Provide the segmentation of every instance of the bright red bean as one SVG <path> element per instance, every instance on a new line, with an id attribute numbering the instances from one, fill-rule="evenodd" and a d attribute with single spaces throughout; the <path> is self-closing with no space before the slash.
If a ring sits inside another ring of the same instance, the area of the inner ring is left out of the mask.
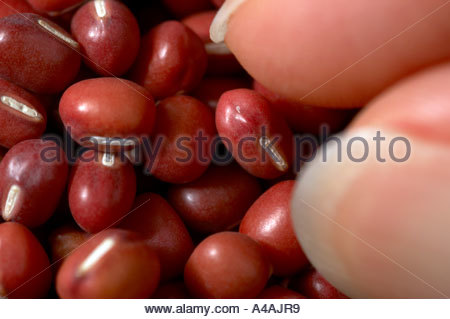
<path id="1" fill-rule="evenodd" d="M 188 0 L 190 1 L 182 0 L 163 0 L 164 5 L 177 17 L 182 17 L 198 12 L 206 10 L 213 8 L 208 0 Z"/>
<path id="2" fill-rule="evenodd" d="M 290 284 L 291 288 L 312 299 L 346 299 L 349 298 L 340 292 L 333 286 L 319 273 L 316 270 L 312 269 L 298 277 L 293 279 Z"/>
<path id="3" fill-rule="evenodd" d="M 227 47 L 225 43 L 214 43 L 211 41 L 209 32 L 211 24 L 216 14 L 215 9 L 210 11 L 205 11 L 194 14 L 183 19 L 182 23 L 186 25 L 200 37 L 204 43 L 206 51 L 208 55 L 208 61 L 207 74 L 218 75 L 228 75 L 243 72 L 242 66 L 239 63 L 231 51 Z"/>
<path id="4" fill-rule="evenodd" d="M 181 282 L 172 282 L 160 285 L 160 286 L 152 296 L 152 299 L 189 299 L 190 297 L 184 282 L 180 281 Z"/>
<path id="5" fill-rule="evenodd" d="M 205 174 L 195 181 L 187 184 L 179 185 L 174 185 L 169 191 L 168 197 L 170 202 L 185 222 L 189 229 L 193 230 L 200 233 L 215 233 L 221 231 L 230 230 L 238 224 L 248 209 L 258 197 L 261 193 L 261 188 L 257 179 L 247 173 L 236 164 L 228 166 L 212 166 Z"/>
<path id="6" fill-rule="evenodd" d="M 0 18 L 4 17 L 18 13 L 34 13 L 35 11 L 27 2 L 26 0 L 3 0 L 1 1 L 0 2 Z"/>
<path id="7" fill-rule="evenodd" d="M 156 290 L 159 281 L 160 267 L 157 255 L 138 235 L 130 231 L 115 229 L 110 229 L 99 233 L 73 252 L 63 263 L 57 275 L 56 282 L 56 287 L 58 294 L 61 298 L 95 298 L 99 299 L 112 298 L 148 298 Z"/>
<path id="8" fill-rule="evenodd" d="M 218 104 L 218 102 L 222 94 L 228 91 L 241 88 L 250 88 L 250 84 L 248 82 L 245 78 L 235 77 L 207 77 L 202 80 L 198 86 L 191 94 L 194 97 L 198 99 L 215 110 Z"/>
<path id="9" fill-rule="evenodd" d="M 87 3 L 80 8 L 72 19 L 71 28 L 72 34 L 79 43 L 83 52 L 86 56 L 83 61 L 92 69 L 101 75 L 108 76 L 114 75 L 119 77 L 126 72 L 132 65 L 138 53 L 140 42 L 140 34 L 138 25 L 136 19 L 128 8 L 120 2 L 115 0 L 95 0 Z"/>
<path id="10" fill-rule="evenodd" d="M 240 233 L 226 232 L 222 232 L 210 236 L 198 245 L 187 262 L 184 275 L 184 279 L 189 291 L 194 297 L 201 298 L 255 298 L 263 289 L 271 274 L 271 267 L 260 246 L 249 237 Z"/>
<path id="11" fill-rule="evenodd" d="M 99 148 L 105 151 L 109 149 L 113 151 L 120 146 L 135 145 L 141 138 L 149 135 L 153 128 L 156 110 L 153 98 L 146 89 L 130 81 L 116 78 L 97 78 L 78 82 L 67 89 L 61 99 L 59 108 L 61 118 L 66 128 L 77 142 L 85 146 Z M 118 147 L 111 139 L 121 139 Z"/>
<path id="12" fill-rule="evenodd" d="M 115 226 L 131 210 L 136 193 L 136 178 L 133 166 L 121 155 L 117 155 L 105 153 L 98 153 L 92 150 L 89 150 L 81 155 L 71 173 L 71 179 L 69 185 L 69 204 L 72 215 L 80 227 L 84 230 L 90 233 L 96 233 L 108 227 Z"/>
<path id="13" fill-rule="evenodd" d="M 27 0 L 28 2 L 32 7 L 38 11 L 43 12 L 59 12 L 67 10 L 82 3 L 85 0 Z"/>
<path id="14" fill-rule="evenodd" d="M 185 226 L 180 218 L 166 200 L 157 194 L 148 193 L 141 195 L 136 199 L 132 213 L 127 216 L 118 227 L 134 231 L 142 235 L 145 239 L 148 245 L 153 248 L 158 255 L 161 263 L 161 280 L 167 280 L 182 274 L 186 262 L 194 248 L 191 238 Z"/>
<path id="15" fill-rule="evenodd" d="M 207 55 L 202 42 L 195 33 L 181 23 L 176 21 L 167 21 L 151 29 L 149 33 L 143 37 L 140 52 L 131 73 L 131 78 L 148 89 L 156 99 L 161 99 L 175 94 L 181 92 L 188 92 L 195 88 L 201 80 L 206 70 L 207 64 Z"/>
<path id="16" fill-rule="evenodd" d="M 240 226 L 240 232 L 247 235 L 259 243 L 271 261 L 274 268 L 274 274 L 282 276 L 286 276 L 293 275 L 309 264 L 295 235 L 291 219 L 291 215 L 290 204 L 295 181 L 286 181 L 273 186 L 257 199 L 245 215 Z"/>
<path id="17" fill-rule="evenodd" d="M 259 294 L 257 298 L 260 299 L 305 299 L 306 297 L 294 291 L 287 288 L 282 287 L 282 286 L 275 285 L 265 289 Z"/>
<path id="18" fill-rule="evenodd" d="M 269 90 L 256 81 L 254 81 L 253 88 L 259 93 L 272 103 L 274 109 L 282 114 L 282 115 L 288 123 L 292 130 L 299 133 L 307 133 L 317 135 L 322 134 L 322 129 L 325 125 L 328 133 L 334 133 L 343 129 L 350 121 L 355 114 L 355 110 L 345 110 L 303 105 L 298 102 L 288 100 Z"/>
<path id="19" fill-rule="evenodd" d="M 18 143 L 25 140 L 39 138 L 45 130 L 47 121 L 46 111 L 38 99 L 34 96 L 20 87 L 13 84 L 7 81 L 0 79 L 0 128 L 0 145 L 9 148 Z"/>
<path id="20" fill-rule="evenodd" d="M 45 297 L 51 283 L 51 275 L 48 258 L 43 248 L 34 235 L 25 227 L 17 223 L 7 222 L 0 225 L 0 298 L 41 298 Z"/>
<path id="21" fill-rule="evenodd" d="M 152 175 L 166 182 L 173 183 L 186 183 L 194 180 L 201 176 L 207 169 L 211 161 L 210 145 L 214 137 L 215 133 L 214 118 L 210 108 L 194 98 L 186 96 L 174 96 L 163 100 L 158 104 L 155 129 L 153 133 L 154 136 L 152 145 L 155 150 L 158 144 L 158 139 L 161 143 L 158 152 L 154 161 L 150 160 L 147 166 Z"/>
<path id="22" fill-rule="evenodd" d="M 258 93 L 254 91 L 246 89 L 238 89 L 224 93 L 220 98 L 216 112 L 216 125 L 220 136 L 230 142 L 225 144 L 229 149 L 238 163 L 251 174 L 264 179 L 272 179 L 280 176 L 286 173 L 290 168 L 292 161 L 292 151 L 293 135 L 286 122 L 279 113 L 271 109 L 270 103 Z"/>
<path id="23" fill-rule="evenodd" d="M 218 8 L 220 8 L 223 4 L 225 1 L 226 0 L 211 0 L 211 1 L 213 4 L 214 5 Z"/>
<path id="24" fill-rule="evenodd" d="M 7 221 L 13 221 L 21 223 L 29 227 L 36 227 L 42 224 L 49 219 L 56 209 L 66 185 L 68 170 L 67 160 L 64 152 L 55 142 L 38 140 L 27 140 L 17 144 L 12 148 L 8 152 L 0 164 L 0 179 L 1 209 L 3 219 Z"/>
<path id="25" fill-rule="evenodd" d="M 26 13 L 8 16 L 0 20 L 0 54 L 0 76 L 5 79 L 25 88 L 37 93 L 56 93 L 62 91 L 76 76 L 80 67 L 80 57 L 78 53 L 79 45 L 68 33 L 54 23 L 36 14 Z"/>

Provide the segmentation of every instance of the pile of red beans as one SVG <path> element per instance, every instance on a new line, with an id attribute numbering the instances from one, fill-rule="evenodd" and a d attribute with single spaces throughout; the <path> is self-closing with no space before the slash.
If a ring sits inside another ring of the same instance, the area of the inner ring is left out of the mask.
<path id="1" fill-rule="evenodd" d="M 209 27 L 217 9 L 224 1 L 204 0 L 121 1 L 111 0 L 3 0 L 0 4 L 0 282 L 0 297 L 17 298 L 346 298 L 311 267 L 294 234 L 290 217 L 290 201 L 296 173 L 292 140 L 295 133 L 318 134 L 319 126 L 325 123 L 333 132 L 342 129 L 353 115 L 348 112 L 309 107 L 282 98 L 252 80 L 224 44 L 213 44 L 209 39 Z M 214 156 L 228 159 L 226 163 L 214 161 Z M 69 156 L 75 149 L 76 157 Z"/>

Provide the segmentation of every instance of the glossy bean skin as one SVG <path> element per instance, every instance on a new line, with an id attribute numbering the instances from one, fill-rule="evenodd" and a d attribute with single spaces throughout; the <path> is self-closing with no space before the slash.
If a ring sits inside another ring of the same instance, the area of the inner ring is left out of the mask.
<path id="1" fill-rule="evenodd" d="M 156 147 L 158 139 L 162 141 L 159 150 L 153 162 L 148 161 L 147 166 L 153 176 L 165 182 L 180 184 L 189 182 L 194 180 L 201 176 L 207 169 L 211 161 L 210 145 L 215 135 L 214 117 L 209 107 L 194 98 L 186 96 L 173 96 L 163 100 L 158 104 L 155 129 L 153 133 L 153 148 Z M 201 132 L 203 141 L 197 142 L 195 137 L 199 136 L 199 132 Z"/>
<path id="2" fill-rule="evenodd" d="M 182 17 L 187 16 L 194 13 L 206 10 L 213 8 L 212 7 L 208 0 L 188 0 L 190 1 L 182 0 L 163 0 L 164 5 L 168 8 L 170 12 L 179 18 Z"/>
<path id="3" fill-rule="evenodd" d="M 231 229 L 237 225 L 249 208 L 261 193 L 261 187 L 257 179 L 247 173 L 236 164 L 226 166 L 211 166 L 207 172 L 198 179 L 188 184 L 176 185 L 172 186 L 168 194 L 169 201 L 180 215 L 185 222 L 189 229 L 202 234 L 214 233 Z"/>
<path id="4" fill-rule="evenodd" d="M 215 112 L 219 100 L 222 94 L 228 91 L 241 88 L 250 88 L 250 84 L 246 79 L 238 77 L 205 77 L 191 94 L 193 96 L 212 108 Z"/>
<path id="5" fill-rule="evenodd" d="M 161 99 L 182 92 L 189 92 L 197 86 L 205 73 L 207 66 L 207 55 L 202 42 L 195 33 L 178 21 L 166 21 L 153 28 L 142 38 L 140 51 L 131 72 L 131 79 L 143 86 L 147 88 L 156 99 Z"/>
<path id="6" fill-rule="evenodd" d="M 293 289 L 299 292 L 309 298 L 314 299 L 345 299 L 349 298 L 340 292 L 333 286 L 319 273 L 314 269 L 310 269 L 305 273 L 293 279 L 290 284 L 291 289 Z"/>
<path id="7" fill-rule="evenodd" d="M 26 0 L 3 0 L 0 4 L 0 18 L 19 13 L 34 13 L 35 11 L 28 3 Z"/>
<path id="8" fill-rule="evenodd" d="M 268 101 L 255 91 L 246 89 L 237 89 L 224 93 L 220 99 L 216 111 L 216 125 L 219 135 L 230 142 L 225 144 L 229 149 L 238 163 L 251 174 L 257 177 L 265 179 L 274 179 L 284 174 L 290 169 L 293 157 L 292 153 L 293 135 L 285 120 L 273 109 Z"/>
<path id="9" fill-rule="evenodd" d="M 78 41 L 85 56 L 84 63 L 99 74 L 105 76 L 121 76 L 131 67 L 138 53 L 140 42 L 140 33 L 138 24 L 135 18 L 131 12 L 125 5 L 118 1 L 112 0 L 99 0 L 89 2 L 82 6 L 76 13 L 71 22 L 71 30 L 74 37 Z"/>
<path id="10" fill-rule="evenodd" d="M 46 128 L 47 119 L 46 110 L 37 98 L 22 88 L 0 78 L 0 128 L 0 145 L 4 147 L 9 148 L 22 141 L 29 139 L 35 139 L 40 137 Z"/>
<path id="11" fill-rule="evenodd" d="M 2 58 L 0 62 L 0 76 L 5 79 L 33 92 L 40 93 L 57 93 L 65 89 L 76 76 L 80 67 L 79 45 L 68 33 L 54 23 L 38 15 L 29 13 L 11 15 L 0 20 L 0 31 L 3 35 L 0 40 L 0 54 Z"/>
<path id="12" fill-rule="evenodd" d="M 185 268 L 184 277 L 185 283 L 191 295 L 197 298 L 255 298 L 263 289 L 271 274 L 271 267 L 260 246 L 249 237 L 240 233 L 226 232 L 214 234 L 207 238 L 197 246 L 188 261 Z"/>
<path id="13" fill-rule="evenodd" d="M 295 181 L 291 180 L 278 183 L 268 190 L 255 201 L 245 215 L 240 226 L 239 232 L 247 235 L 260 244 L 271 261 L 274 268 L 274 274 L 281 276 L 289 276 L 295 274 L 308 265 L 308 261 L 295 235 L 291 219 L 291 215 L 290 204 Z"/>
<path id="14" fill-rule="evenodd" d="M 79 226 L 88 233 L 96 233 L 106 228 L 114 226 L 131 210 L 136 193 L 136 178 L 133 165 L 120 155 L 116 155 L 104 153 L 98 153 L 93 150 L 90 150 L 82 154 L 73 168 L 68 189 L 69 193 L 69 204 L 72 215 Z"/>
<path id="15" fill-rule="evenodd" d="M 161 280 L 164 281 L 175 277 L 183 273 L 184 266 L 194 248 L 191 238 L 183 222 L 166 200 L 159 195 L 151 193 L 146 193 L 137 197 L 134 205 L 133 212 L 124 219 L 118 227 L 126 229 L 140 233 L 149 245 L 158 254 L 161 265 Z"/>
<path id="16" fill-rule="evenodd" d="M 184 282 L 180 281 L 181 282 L 171 282 L 163 284 L 160 285 L 156 291 L 152 296 L 152 299 L 190 299 L 190 297 Z"/>
<path id="17" fill-rule="evenodd" d="M 208 55 L 208 61 L 207 74 L 212 75 L 229 75 L 243 73 L 242 67 L 233 54 L 228 48 L 225 43 L 214 43 L 211 41 L 209 32 L 211 24 L 216 14 L 216 10 L 210 10 L 196 13 L 185 18 L 181 22 L 187 26 L 198 35 L 205 45 L 205 49 Z"/>
<path id="18" fill-rule="evenodd" d="M 74 140 L 84 146 L 97 148 L 104 151 L 115 151 L 126 145 L 122 143 L 120 147 L 111 143 L 103 142 L 109 138 L 118 138 L 124 141 L 130 140 L 132 146 L 137 144 L 142 137 L 148 136 L 153 129 L 156 109 L 153 98 L 146 89 L 130 81 L 116 78 L 97 78 L 85 80 L 74 84 L 65 91 L 60 101 L 59 110 L 62 121 Z"/>
<path id="19" fill-rule="evenodd" d="M 12 222 L 0 223 L 0 297 L 15 298 L 44 298 L 50 287 L 51 281 L 51 275 L 48 258 L 42 246 L 33 234 L 24 226 L 20 224 Z"/>
<path id="20" fill-rule="evenodd" d="M 282 286 L 275 285 L 265 289 L 259 294 L 257 298 L 260 299 L 305 299 L 306 297 L 290 289 L 282 287 Z"/>
<path id="21" fill-rule="evenodd" d="M 102 299 L 113 298 L 148 298 L 155 290 L 159 282 L 160 266 L 156 253 L 136 234 L 130 231 L 115 229 L 108 229 L 98 234 L 74 251 L 63 263 L 56 277 L 56 287 L 58 295 L 62 298 Z"/>
<path id="22" fill-rule="evenodd" d="M 307 133 L 317 135 L 323 134 L 322 130 L 323 126 L 327 127 L 328 134 L 337 132 L 343 129 L 352 119 L 356 112 L 353 110 L 344 110 L 320 107 L 303 105 L 297 102 L 288 100 L 269 90 L 256 81 L 254 81 L 253 86 L 254 89 L 272 103 L 274 109 L 281 113 L 291 128 L 293 130 L 298 133 Z"/>
<path id="23" fill-rule="evenodd" d="M 75 6 L 83 2 L 85 0 L 27 0 L 30 5 L 36 10 L 42 12 L 60 12 Z"/>
<path id="24" fill-rule="evenodd" d="M 9 150 L 0 164 L 0 184 L 1 206 L 2 216 L 5 221 L 13 221 L 21 223 L 28 227 L 36 227 L 41 225 L 51 217 L 57 207 L 65 188 L 68 174 L 68 166 L 66 156 L 63 150 L 54 141 L 32 140 L 27 140 L 17 144 Z"/>

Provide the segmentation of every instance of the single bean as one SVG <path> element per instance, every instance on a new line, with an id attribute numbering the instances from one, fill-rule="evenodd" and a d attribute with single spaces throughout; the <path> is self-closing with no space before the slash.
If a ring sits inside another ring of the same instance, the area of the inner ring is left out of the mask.
<path id="1" fill-rule="evenodd" d="M 290 289 L 277 285 L 272 286 L 265 289 L 259 294 L 257 298 L 260 299 L 305 299 L 306 297 Z"/>
<path id="2" fill-rule="evenodd" d="M 349 298 L 340 292 L 333 286 L 319 273 L 315 269 L 311 269 L 293 279 L 290 284 L 291 289 L 299 292 L 309 298 L 314 299 L 345 299 Z"/>

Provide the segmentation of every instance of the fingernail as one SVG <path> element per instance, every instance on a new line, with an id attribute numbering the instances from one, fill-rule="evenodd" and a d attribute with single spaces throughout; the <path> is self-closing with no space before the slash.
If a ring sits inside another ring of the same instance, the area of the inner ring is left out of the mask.
<path id="1" fill-rule="evenodd" d="M 213 42 L 218 43 L 224 42 L 227 31 L 228 25 L 230 18 L 235 11 L 239 8 L 241 4 L 247 0 L 226 0 L 226 1 L 219 10 L 216 15 L 211 25 L 210 30 L 210 37 Z"/>

